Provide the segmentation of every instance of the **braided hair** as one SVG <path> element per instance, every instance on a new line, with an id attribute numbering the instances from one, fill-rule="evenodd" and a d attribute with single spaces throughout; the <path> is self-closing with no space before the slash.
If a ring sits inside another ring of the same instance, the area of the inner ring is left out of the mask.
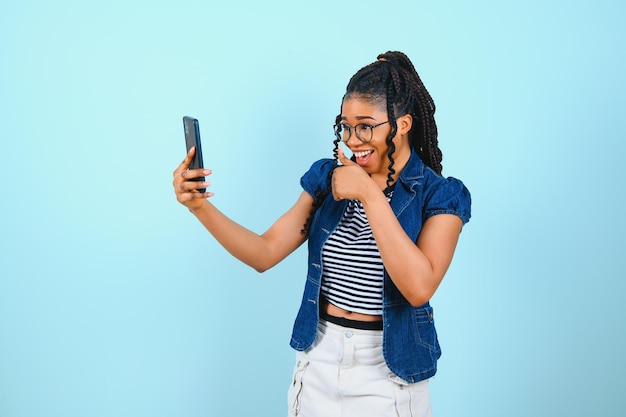
<path id="1" fill-rule="evenodd" d="M 342 102 L 348 98 L 362 99 L 374 105 L 380 105 L 384 103 L 388 114 L 391 130 L 386 140 L 389 160 L 387 182 L 387 186 L 392 186 L 395 173 L 393 155 L 396 149 L 393 140 L 397 132 L 397 117 L 407 114 L 411 115 L 413 119 L 412 127 L 408 134 L 410 146 L 419 156 L 422 161 L 440 175 L 442 171 L 442 153 L 438 145 L 438 133 L 434 117 L 435 109 L 434 101 L 424 86 L 417 72 L 408 57 L 401 52 L 390 51 L 378 56 L 376 61 L 360 69 L 349 81 Z M 307 234 L 314 214 L 331 190 L 330 188 L 316 194 L 314 202 L 309 216 L 301 233 Z M 335 136 L 333 153 L 335 166 L 338 166 L 338 148 L 341 137 L 341 112 L 335 119 L 334 130 Z"/>

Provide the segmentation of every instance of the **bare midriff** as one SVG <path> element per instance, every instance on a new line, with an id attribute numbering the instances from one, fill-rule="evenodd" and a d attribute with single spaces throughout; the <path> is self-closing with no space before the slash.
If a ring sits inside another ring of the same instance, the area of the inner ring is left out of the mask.
<path id="1" fill-rule="evenodd" d="M 320 305 L 321 309 L 326 312 L 329 316 L 341 317 L 351 320 L 367 322 L 374 322 L 383 320 L 381 315 L 371 315 L 353 312 L 344 309 L 336 306 L 330 303 L 323 299 L 320 299 Z"/>

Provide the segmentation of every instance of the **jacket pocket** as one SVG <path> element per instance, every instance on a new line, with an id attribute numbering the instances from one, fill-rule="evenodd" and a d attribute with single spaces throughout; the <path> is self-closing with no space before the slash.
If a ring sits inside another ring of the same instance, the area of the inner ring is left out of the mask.
<path id="1" fill-rule="evenodd" d="M 300 412 L 303 388 L 302 379 L 309 364 L 309 359 L 307 353 L 300 351 L 296 352 L 296 363 L 294 370 L 291 384 L 288 391 L 288 396 L 289 416 L 292 417 L 298 416 Z"/>
<path id="2" fill-rule="evenodd" d="M 439 354 L 440 348 L 434 323 L 434 315 L 433 308 L 429 306 L 425 307 L 420 307 L 415 309 L 415 324 L 417 332 L 418 342 L 427 347 L 434 353 Z"/>

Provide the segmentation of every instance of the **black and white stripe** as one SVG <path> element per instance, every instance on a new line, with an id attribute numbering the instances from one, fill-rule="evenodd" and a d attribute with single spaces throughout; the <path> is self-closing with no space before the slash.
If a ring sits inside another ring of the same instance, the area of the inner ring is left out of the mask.
<path id="1" fill-rule="evenodd" d="M 329 237 L 322 249 L 322 258 L 323 270 L 321 291 L 323 296 L 331 303 L 346 310 L 363 314 L 382 315 L 382 299 L 383 265 L 377 245 L 375 241 L 368 221 L 361 203 L 351 199 L 338 227 Z"/>

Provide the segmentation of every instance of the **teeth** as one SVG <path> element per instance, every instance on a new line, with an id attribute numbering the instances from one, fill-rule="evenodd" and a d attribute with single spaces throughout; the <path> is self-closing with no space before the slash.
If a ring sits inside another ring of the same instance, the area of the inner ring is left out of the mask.
<path id="1" fill-rule="evenodd" d="M 364 157 L 372 152 L 371 150 L 367 150 L 369 151 L 354 152 L 354 155 L 357 157 Z"/>

